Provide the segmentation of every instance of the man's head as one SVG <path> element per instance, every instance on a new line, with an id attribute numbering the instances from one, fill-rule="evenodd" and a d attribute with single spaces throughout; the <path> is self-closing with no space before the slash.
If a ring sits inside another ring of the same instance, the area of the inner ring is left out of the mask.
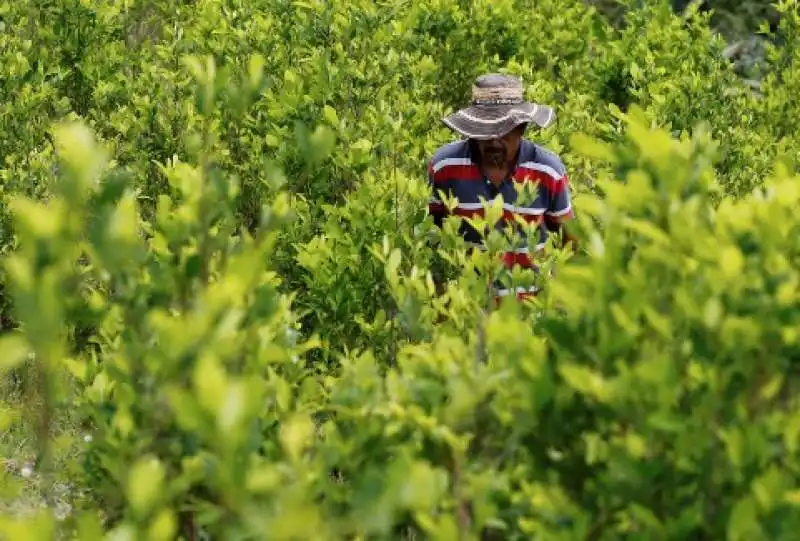
<path id="1" fill-rule="evenodd" d="M 522 122 L 510 131 L 499 137 L 488 139 L 475 139 L 474 143 L 478 150 L 481 162 L 491 167 L 503 167 L 516 158 L 527 124 Z"/>
<path id="2" fill-rule="evenodd" d="M 508 147 L 518 143 L 522 135 L 520 126 L 532 123 L 542 128 L 548 127 L 555 119 L 554 109 L 541 104 L 525 101 L 524 96 L 524 85 L 518 77 L 503 74 L 493 73 L 479 76 L 475 79 L 472 89 L 472 100 L 470 105 L 442 119 L 446 125 L 463 136 L 478 141 L 498 140 L 488 144 L 490 148 Z"/>

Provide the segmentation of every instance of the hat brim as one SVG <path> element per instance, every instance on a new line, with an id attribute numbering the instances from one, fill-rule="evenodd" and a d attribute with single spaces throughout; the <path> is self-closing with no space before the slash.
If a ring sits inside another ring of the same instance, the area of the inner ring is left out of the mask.
<path id="1" fill-rule="evenodd" d="M 527 102 L 517 104 L 484 106 L 486 105 L 472 105 L 443 118 L 442 122 L 453 130 L 468 138 L 477 139 L 490 139 L 503 136 L 522 123 L 532 123 L 542 128 L 548 127 L 555 121 L 555 112 L 553 108 L 540 104 Z"/>

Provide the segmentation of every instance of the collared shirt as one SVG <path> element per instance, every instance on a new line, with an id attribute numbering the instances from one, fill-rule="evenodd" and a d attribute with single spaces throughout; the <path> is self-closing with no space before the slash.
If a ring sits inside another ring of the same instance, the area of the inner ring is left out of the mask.
<path id="1" fill-rule="evenodd" d="M 483 201 L 491 201 L 501 194 L 503 201 L 503 216 L 497 225 L 500 230 L 520 216 L 525 223 L 537 225 L 536 246 L 530 251 L 525 234 L 518 227 L 521 233 L 504 255 L 505 267 L 519 266 L 536 270 L 536 266 L 530 255 L 541 250 L 545 246 L 551 229 L 557 219 L 573 218 L 568 176 L 564 165 L 557 155 L 541 146 L 523 138 L 521 142 L 516 165 L 511 175 L 497 186 L 482 173 L 478 162 L 477 151 L 467 139 L 444 145 L 437 150 L 428 165 L 428 181 L 432 192 L 428 208 L 438 225 L 449 212 L 440 196 L 440 190 L 447 198 L 457 198 L 457 207 L 453 210 L 454 214 L 465 217 L 484 215 Z M 466 242 L 480 247 L 482 243 L 481 235 L 464 220 L 460 230 Z M 527 198 L 523 190 L 526 183 L 534 184 Z"/>

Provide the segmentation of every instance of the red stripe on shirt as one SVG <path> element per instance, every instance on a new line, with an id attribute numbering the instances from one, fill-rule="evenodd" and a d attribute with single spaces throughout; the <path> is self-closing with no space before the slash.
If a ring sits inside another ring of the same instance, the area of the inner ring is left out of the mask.
<path id="1" fill-rule="evenodd" d="M 430 212 L 436 214 L 444 213 L 447 211 L 447 207 L 442 203 L 429 203 L 428 207 L 429 211 Z"/>
<path id="2" fill-rule="evenodd" d="M 525 268 L 529 268 L 533 266 L 533 262 L 528 253 L 504 252 L 501 257 L 506 268 L 510 269 L 517 265 Z"/>
<path id="3" fill-rule="evenodd" d="M 435 183 L 442 183 L 451 180 L 460 180 L 471 181 L 482 180 L 483 176 L 477 166 L 473 165 L 448 165 L 443 167 L 432 175 Z"/>
<path id="4" fill-rule="evenodd" d="M 547 191 L 552 195 L 558 194 L 566 188 L 569 179 L 564 175 L 558 178 L 554 178 L 550 175 L 542 171 L 521 167 L 515 171 L 514 180 L 521 183 L 528 182 L 534 182 L 539 183 L 544 186 Z"/>
<path id="5" fill-rule="evenodd" d="M 484 216 L 484 208 L 478 209 L 471 209 L 457 208 L 454 210 L 454 214 L 460 216 L 467 217 L 480 216 Z"/>

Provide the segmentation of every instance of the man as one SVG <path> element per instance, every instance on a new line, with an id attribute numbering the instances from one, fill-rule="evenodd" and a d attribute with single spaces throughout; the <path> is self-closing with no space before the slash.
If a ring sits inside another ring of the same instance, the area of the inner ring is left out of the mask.
<path id="1" fill-rule="evenodd" d="M 502 195 L 504 213 L 497 228 L 502 230 L 518 218 L 538 228 L 535 247 L 530 251 L 523 229 L 516 224 L 515 229 L 518 233 L 503 258 L 506 268 L 511 269 L 517 266 L 536 272 L 537 268 L 530 255 L 543 249 L 551 233 L 562 233 L 561 239 L 574 243 L 574 238 L 565 231 L 564 223 L 574 217 L 568 178 L 564 165 L 558 156 L 524 137 L 530 123 L 546 129 L 553 122 L 555 115 L 552 107 L 524 101 L 522 80 L 509 75 L 487 74 L 477 78 L 473 84 L 471 105 L 441 120 L 464 139 L 441 146 L 428 164 L 428 180 L 433 193 L 428 208 L 440 228 L 447 211 L 440 194 L 457 199 L 456 215 L 467 217 L 484 214 L 482 200 L 490 201 Z M 476 230 L 464 221 L 460 229 L 469 245 L 480 248 L 483 240 Z M 511 292 L 495 279 L 493 287 L 496 298 L 507 296 Z M 517 298 L 523 299 L 536 293 L 536 287 L 517 291 Z M 526 184 L 532 185 L 533 190 L 524 190 Z"/>

